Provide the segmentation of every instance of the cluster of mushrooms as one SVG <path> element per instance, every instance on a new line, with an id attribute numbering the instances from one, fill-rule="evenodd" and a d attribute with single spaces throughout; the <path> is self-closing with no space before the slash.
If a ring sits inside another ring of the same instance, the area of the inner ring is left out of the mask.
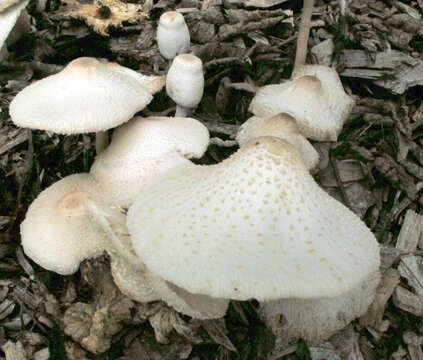
<path id="1" fill-rule="evenodd" d="M 175 11 L 161 15 L 157 38 L 161 55 L 173 60 L 166 77 L 146 76 L 117 64 L 91 58 L 80 58 L 73 61 L 61 72 L 31 84 L 17 95 L 10 105 L 10 114 L 15 125 L 65 134 L 96 132 L 98 154 L 89 172 L 67 176 L 43 191 L 31 205 L 21 226 L 22 245 L 26 254 L 44 268 L 64 275 L 76 272 L 83 260 L 108 252 L 114 281 L 124 294 L 139 302 L 162 300 L 181 313 L 200 319 L 218 318 L 225 315 L 230 300 L 259 300 L 261 314 L 283 315 L 285 336 L 316 343 L 325 339 L 365 312 L 373 299 L 379 279 L 379 246 L 373 234 L 356 215 L 321 189 L 308 172 L 318 163 L 318 154 L 306 138 L 318 141 L 336 140 L 354 102 L 344 91 L 337 72 L 329 67 L 304 64 L 305 51 L 298 45 L 295 69 L 290 80 L 282 84 L 265 86 L 259 89 L 249 108 L 254 115 L 241 126 L 236 138 L 240 150 L 217 165 L 196 165 L 189 159 L 202 157 L 209 143 L 208 129 L 197 120 L 187 117 L 201 100 L 204 84 L 202 61 L 189 53 L 189 32 L 182 15 Z M 178 104 L 175 117 L 134 117 L 166 83 L 167 94 Z M 313 1 L 306 1 L 301 24 L 309 20 Z M 104 135 L 107 130 L 122 124 L 114 133 L 110 145 Z M 307 44 L 308 26 L 301 26 L 299 39 Z"/>

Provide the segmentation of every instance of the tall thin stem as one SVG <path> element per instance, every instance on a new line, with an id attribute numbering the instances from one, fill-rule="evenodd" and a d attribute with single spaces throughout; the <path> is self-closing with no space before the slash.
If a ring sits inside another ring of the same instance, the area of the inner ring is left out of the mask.
<path id="1" fill-rule="evenodd" d="M 295 60 L 295 67 L 305 64 L 307 52 L 307 47 L 310 30 L 311 24 L 311 19 L 312 13 L 314 6 L 314 0 L 304 0 L 303 10 L 302 12 L 297 43 L 296 55 Z"/>

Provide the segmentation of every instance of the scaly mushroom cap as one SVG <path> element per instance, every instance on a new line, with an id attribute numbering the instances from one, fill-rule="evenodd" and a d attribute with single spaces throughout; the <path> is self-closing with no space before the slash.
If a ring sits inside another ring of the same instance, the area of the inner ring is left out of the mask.
<path id="1" fill-rule="evenodd" d="M 291 80 L 279 85 L 268 85 L 260 88 L 250 105 L 249 110 L 255 115 L 265 118 L 270 117 L 282 112 L 288 113 L 296 119 L 300 131 L 305 137 L 320 141 L 331 140 L 336 140 L 354 104 L 354 100 L 346 94 L 336 71 L 329 67 L 318 65 L 301 65 L 296 68 Z"/>
<path id="2" fill-rule="evenodd" d="M 71 134 L 103 131 L 117 126 L 127 121 L 137 112 L 143 109 L 152 99 L 152 91 L 147 89 L 144 77 L 136 72 L 113 63 L 99 61 L 93 58 L 82 57 L 72 61 L 59 73 L 36 82 L 22 90 L 12 101 L 10 107 L 10 112 L 13 122 L 18 126 L 51 131 L 62 134 Z M 153 77 L 153 84 L 157 77 Z"/>
<path id="3" fill-rule="evenodd" d="M 109 254 L 111 258 L 111 266 L 113 278 L 116 284 L 124 294 L 134 300 L 141 302 L 149 302 L 158 300 L 162 300 L 180 312 L 198 319 L 206 319 L 219 318 L 225 315 L 227 308 L 229 304 L 229 300 L 212 298 L 206 295 L 192 294 L 177 286 L 164 280 L 150 271 L 143 263 L 133 251 L 126 225 L 126 216 L 117 210 L 105 206 L 101 206 L 93 201 L 87 201 L 87 209 L 93 219 L 101 228 L 108 237 L 108 243 L 106 250 Z"/>
<path id="4" fill-rule="evenodd" d="M 163 57 L 170 60 L 176 57 L 177 55 L 189 52 L 190 44 L 190 36 L 188 27 L 182 14 L 175 11 L 170 11 L 162 14 L 159 20 L 157 31 L 157 41 L 160 53 Z"/>
<path id="5" fill-rule="evenodd" d="M 204 84 L 203 65 L 201 59 L 191 54 L 182 54 L 175 57 L 169 69 L 166 80 L 166 91 L 170 98 L 177 104 L 185 108 L 196 108 L 202 98 L 204 89 Z"/>
<path id="6" fill-rule="evenodd" d="M 28 4 L 29 0 L 25 0 L 18 2 L 8 2 L 0 4 L 0 50 L 4 46 L 9 35 L 16 23 L 22 11 Z M 4 11 L 2 10 L 7 9 Z"/>
<path id="7" fill-rule="evenodd" d="M 309 298 L 337 296 L 346 293 L 379 268 L 378 244 L 374 236 L 361 220 L 343 205 L 332 198 L 317 185 L 305 167 L 297 150 L 286 142 L 273 137 L 262 137 L 248 142 L 236 153 L 222 163 L 211 166 L 199 166 L 182 168 L 141 191 L 128 213 L 127 223 L 135 251 L 150 270 L 165 279 L 190 292 L 222 298 L 267 300 L 292 297 Z"/>
<path id="8" fill-rule="evenodd" d="M 98 156 L 93 164 L 90 172 L 101 184 L 109 195 L 112 202 L 117 206 L 128 207 L 133 201 L 146 182 L 172 170 L 176 167 L 190 163 L 187 159 L 201 157 L 206 150 L 209 142 L 209 134 L 207 128 L 198 121 L 190 118 L 151 117 L 146 118 L 136 117 L 114 132 L 113 139 L 109 147 Z"/>
<path id="9" fill-rule="evenodd" d="M 294 118 L 286 113 L 282 113 L 266 119 L 255 116 L 250 118 L 240 127 L 236 136 L 236 140 L 240 146 L 242 146 L 252 139 L 264 136 L 273 136 L 284 140 L 296 148 L 301 154 L 304 162 L 307 168 L 311 169 L 317 165 L 319 158 L 318 152 L 313 147 L 300 132 Z"/>
<path id="10" fill-rule="evenodd" d="M 104 235 L 90 219 L 85 207 L 86 199 L 94 199 L 99 202 L 107 204 L 105 196 L 92 176 L 88 174 L 75 174 L 60 180 L 43 191 L 31 204 L 21 225 L 21 233 L 22 245 L 25 252 L 31 259 L 44 268 L 65 275 L 74 273 L 78 269 L 80 262 L 85 259 L 100 255 L 104 249 Z"/>
<path id="11" fill-rule="evenodd" d="M 355 287 L 343 295 L 328 298 L 304 299 L 282 299 L 274 301 L 261 303 L 259 313 L 264 322 L 272 329 L 276 336 L 283 336 L 287 342 L 296 339 L 301 338 L 309 343 L 318 344 L 327 339 L 335 333 L 343 328 L 353 320 L 363 315 L 367 310 L 374 298 L 377 286 L 380 279 L 380 273 L 377 271 L 370 274 L 370 276 L 361 282 Z"/>

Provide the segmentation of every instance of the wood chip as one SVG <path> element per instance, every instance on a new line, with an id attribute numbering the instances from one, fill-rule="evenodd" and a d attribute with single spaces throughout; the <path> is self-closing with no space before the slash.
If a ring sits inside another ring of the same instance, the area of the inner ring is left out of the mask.
<path id="1" fill-rule="evenodd" d="M 329 359 L 334 360 L 342 360 L 341 355 L 335 348 L 332 344 L 327 342 L 327 343 L 320 344 L 319 346 L 311 346 L 309 347 L 310 355 L 312 360 L 325 360 Z"/>
<path id="2" fill-rule="evenodd" d="M 360 324 L 366 326 L 370 326 L 374 328 L 379 328 L 382 321 L 386 305 L 389 299 L 393 293 L 400 281 L 400 275 L 398 271 L 392 268 L 386 271 L 383 275 L 380 283 L 377 289 L 375 298 L 365 315 L 360 318 Z"/>
<path id="3" fill-rule="evenodd" d="M 402 251 L 398 249 L 391 246 L 385 246 L 381 245 L 380 247 L 381 263 L 381 268 L 385 270 L 393 266 L 399 259 L 402 253 Z"/>
<path id="4" fill-rule="evenodd" d="M 396 243 L 396 248 L 402 251 L 407 253 L 415 251 L 416 249 L 423 231 L 423 216 L 418 214 L 409 208 L 406 213 L 404 219 L 402 227 Z"/>
<path id="5" fill-rule="evenodd" d="M 399 264 L 398 269 L 402 277 L 406 278 L 408 280 L 408 284 L 414 289 L 417 295 L 423 296 L 423 256 L 403 256 Z"/>
<path id="6" fill-rule="evenodd" d="M 330 341 L 340 353 L 342 359 L 355 360 L 364 360 L 362 355 L 360 349 L 358 342 L 358 337 L 354 329 L 353 325 L 348 325 L 348 326 L 331 337 Z"/>
<path id="7" fill-rule="evenodd" d="M 9 341 L 4 345 L 2 346 L 2 350 L 4 351 L 6 358 L 6 360 L 27 360 L 27 358 L 26 353 L 22 344 L 19 340 L 15 343 L 11 342 L 13 341 Z"/>
<path id="8" fill-rule="evenodd" d="M 411 360 L 423 360 L 423 349 L 422 351 L 423 336 L 419 336 L 414 333 L 415 332 L 408 331 L 403 334 L 403 339 L 405 344 L 406 342 L 408 349 L 408 350 Z"/>
<path id="9" fill-rule="evenodd" d="M 224 320 L 208 320 L 206 321 L 202 321 L 202 326 L 213 340 L 214 342 L 223 346 L 227 349 L 233 352 L 237 352 L 237 350 L 226 334 L 224 328 Z"/>
<path id="10" fill-rule="evenodd" d="M 329 38 L 312 47 L 310 51 L 311 53 L 315 58 L 318 64 L 321 65 L 330 66 L 332 62 L 332 57 L 335 50 L 335 46 L 333 40 Z"/>
<path id="11" fill-rule="evenodd" d="M 344 50 L 343 55 L 346 66 L 345 70 L 340 75 L 350 77 L 355 77 L 374 80 L 376 84 L 388 89 L 396 94 L 402 94 L 410 87 L 418 85 L 423 85 L 423 61 L 412 57 L 403 52 L 395 50 L 391 50 L 386 52 L 379 52 L 375 54 L 374 60 L 363 50 L 349 50 Z"/>
<path id="12" fill-rule="evenodd" d="M 238 4 L 249 7 L 266 8 L 278 5 L 287 1 L 289 0 L 228 0 L 228 3 L 234 4 Z"/>
<path id="13" fill-rule="evenodd" d="M 49 348 L 47 347 L 45 348 L 40 350 L 33 354 L 32 360 L 48 360 L 50 359 L 50 355 Z"/>
<path id="14" fill-rule="evenodd" d="M 393 296 L 393 301 L 395 305 L 399 308 L 412 314 L 418 316 L 423 316 L 423 297 L 414 294 L 403 287 L 398 285 Z"/>

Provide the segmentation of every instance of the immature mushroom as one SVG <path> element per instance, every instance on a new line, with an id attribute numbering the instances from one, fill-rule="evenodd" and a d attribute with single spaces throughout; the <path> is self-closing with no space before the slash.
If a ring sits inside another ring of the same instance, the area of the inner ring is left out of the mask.
<path id="1" fill-rule="evenodd" d="M 143 109 L 152 99 L 152 94 L 160 89 L 164 85 L 165 77 L 146 77 L 114 63 L 99 61 L 93 58 L 82 57 L 72 61 L 61 72 L 36 82 L 22 90 L 13 100 L 10 105 L 10 112 L 12 120 L 18 126 L 51 131 L 61 134 L 73 134 L 93 132 L 102 132 L 126 122 L 137 112 Z"/>
<path id="2" fill-rule="evenodd" d="M 112 275 L 116 284 L 124 294 L 134 300 L 141 302 L 149 302 L 158 300 L 162 300 L 178 311 L 198 319 L 204 319 L 219 318 L 225 315 L 229 302 L 227 299 L 217 299 L 204 295 L 192 294 L 177 286 L 164 280 L 150 271 L 133 251 L 126 225 L 126 216 L 120 212 L 110 207 L 103 206 L 91 200 L 87 202 L 87 208 L 92 218 L 102 229 L 108 235 L 108 240 L 107 251 L 111 258 Z"/>
<path id="3" fill-rule="evenodd" d="M 154 181 L 155 177 L 165 174 L 182 165 L 190 164 L 189 158 L 200 158 L 206 150 L 209 142 L 209 134 L 207 128 L 195 119 L 185 118 L 150 117 L 146 118 L 136 117 L 129 122 L 115 131 L 111 145 L 95 159 L 90 172 L 104 188 L 111 200 L 116 206 L 129 207 L 139 191 L 144 187 L 147 181 Z"/>
<path id="4" fill-rule="evenodd" d="M 193 55 L 187 54 L 182 54 L 175 57 L 168 71 L 166 81 L 166 91 L 169 96 L 177 105 L 175 117 L 182 117 L 189 116 L 199 103 L 203 95 L 204 87 L 203 65 L 201 59 Z"/>
<path id="5" fill-rule="evenodd" d="M 292 145 L 273 137 L 264 137 L 251 140 L 242 146 L 240 150 L 222 163 L 210 166 L 183 167 L 141 191 L 128 213 L 127 223 L 135 251 L 150 270 L 165 279 L 190 292 L 220 298 L 243 300 L 253 298 L 264 301 L 285 298 L 311 299 L 321 297 L 333 297 L 343 295 L 367 279 L 379 266 L 379 248 L 375 237 L 360 219 L 343 205 L 332 198 L 316 184 L 304 164 L 299 153 Z"/>
<path id="6" fill-rule="evenodd" d="M 11 35 L 16 24 L 19 20 L 22 12 L 29 2 L 29 0 L 15 1 L 17 0 L 10 1 L 6 0 L 6 2 L 0 4 L 0 62 L 6 58 L 7 54 L 6 42 L 7 38 Z"/>
<path id="7" fill-rule="evenodd" d="M 174 11 L 170 11 L 162 14 L 159 20 L 157 31 L 157 41 L 160 54 L 165 58 L 169 60 L 173 59 L 177 55 L 189 52 L 190 44 L 190 34 L 184 18 L 181 13 Z"/>
<path id="8" fill-rule="evenodd" d="M 21 233 L 22 245 L 25 252 L 31 259 L 44 268 L 63 275 L 72 274 L 79 268 L 79 263 L 85 259 L 100 255 L 104 250 L 105 246 L 104 235 L 90 218 L 84 203 L 89 199 L 93 199 L 102 204 L 110 204 L 101 188 L 90 174 L 75 174 L 64 178 L 44 190 L 31 204 L 21 225 Z"/>
<path id="9" fill-rule="evenodd" d="M 273 136 L 284 140 L 298 149 L 301 155 L 307 169 L 312 169 L 317 165 L 319 157 L 318 153 L 302 134 L 300 132 L 294 118 L 284 112 L 269 118 L 262 118 L 254 116 L 250 118 L 241 125 L 236 136 L 236 140 L 240 146 L 242 146 L 252 139 L 264 136 Z"/>

